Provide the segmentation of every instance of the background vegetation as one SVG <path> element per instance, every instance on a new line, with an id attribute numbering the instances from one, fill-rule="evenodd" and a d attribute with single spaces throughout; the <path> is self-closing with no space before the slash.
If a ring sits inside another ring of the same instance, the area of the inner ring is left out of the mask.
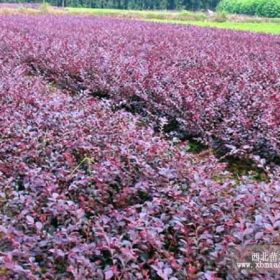
<path id="1" fill-rule="evenodd" d="M 47 1 L 43 0 L 0 0 L 0 3 L 29 3 L 29 5 L 35 5 L 39 2 L 43 3 L 48 2 L 51 6 L 66 7 L 87 8 L 104 9 L 133 10 L 182 10 L 197 11 L 216 10 L 220 13 L 238 14 L 274 18 L 280 17 L 280 0 L 51 0 Z"/>
<path id="2" fill-rule="evenodd" d="M 218 10 L 227 12 L 232 13 L 240 14 L 255 15 L 267 17 L 280 17 L 280 0 L 222 0 L 219 4 L 218 6 Z"/>
<path id="3" fill-rule="evenodd" d="M 204 9 L 215 9 L 219 1 L 220 0 L 50 0 L 48 1 L 51 5 L 60 6 L 85 7 L 98 8 L 104 8 L 127 9 L 141 9 L 139 10 L 148 9 L 170 9 L 168 10 L 181 9 L 195 10 Z M 3 2 L 7 3 L 12 2 L 38 2 L 38 0 L 32 1 L 21 0 L 17 1 L 13 0 L 1 0 L 0 3 Z"/>

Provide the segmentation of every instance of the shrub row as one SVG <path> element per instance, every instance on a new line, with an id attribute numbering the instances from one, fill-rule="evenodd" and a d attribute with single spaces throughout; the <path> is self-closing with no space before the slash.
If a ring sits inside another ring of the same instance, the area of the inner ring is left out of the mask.
<path id="1" fill-rule="evenodd" d="M 253 15 L 267 17 L 275 18 L 276 17 L 280 17 L 280 1 L 278 0 L 222 0 L 219 4 L 217 9 L 221 11 L 232 13 L 240 14 Z"/>
<path id="2" fill-rule="evenodd" d="M 280 54 L 274 50 L 280 45 L 278 37 L 229 31 L 116 20 L 106 20 L 75 17 L 70 22 L 67 17 L 44 17 L 30 19 L 25 17 L 18 17 L 16 21 L 9 22 L 14 31 L 3 38 L 2 45 L 6 44 L 12 55 L 16 54 L 32 75 L 41 75 L 61 88 L 76 94 L 85 91 L 96 96 L 110 98 L 116 103 L 128 107 L 137 100 L 138 106 L 157 117 L 166 118 L 168 122 L 179 123 L 187 137 L 199 137 L 206 143 L 223 154 L 232 153 L 242 156 L 257 155 L 271 161 L 279 162 L 280 151 L 279 80 Z M 2 20 L 1 28 L 7 24 Z"/>

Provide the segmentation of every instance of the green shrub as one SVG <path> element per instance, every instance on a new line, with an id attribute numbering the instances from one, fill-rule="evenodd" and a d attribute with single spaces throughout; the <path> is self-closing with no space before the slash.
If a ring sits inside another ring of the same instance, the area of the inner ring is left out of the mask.
<path id="1" fill-rule="evenodd" d="M 212 18 L 213 21 L 218 22 L 226 22 L 228 18 L 227 15 L 227 13 L 223 11 L 220 12 L 220 11 L 216 13 L 215 13 L 213 17 Z"/>
<path id="2" fill-rule="evenodd" d="M 41 4 L 39 8 L 40 10 L 40 12 L 44 13 L 48 13 L 49 12 L 51 7 L 49 3 L 45 2 Z"/>
<path id="3" fill-rule="evenodd" d="M 218 6 L 218 11 L 224 11 L 230 13 L 243 14 L 250 15 L 254 15 L 266 17 L 280 17 L 280 0 L 222 0 Z"/>
<path id="4" fill-rule="evenodd" d="M 261 6 L 260 4 L 257 10 L 257 15 L 261 16 L 270 17 L 280 17 L 280 0 L 270 0 L 266 1 L 262 1 Z"/>
<path id="5" fill-rule="evenodd" d="M 177 18 L 177 19 L 182 20 L 187 20 L 202 21 L 206 19 L 207 19 L 207 17 L 205 13 L 201 12 L 192 12 L 185 10 L 184 10 L 180 12 Z"/>

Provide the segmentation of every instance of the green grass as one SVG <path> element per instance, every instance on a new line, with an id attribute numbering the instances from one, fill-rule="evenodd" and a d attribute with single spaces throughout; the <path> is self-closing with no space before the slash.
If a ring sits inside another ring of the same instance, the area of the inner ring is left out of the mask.
<path id="1" fill-rule="evenodd" d="M 71 8 L 65 8 L 66 12 L 71 14 L 101 16 L 110 16 L 123 17 L 133 19 L 139 19 L 147 21 L 166 23 L 181 24 L 194 25 L 204 27 L 208 27 L 228 29 L 274 34 L 280 34 L 280 19 L 274 19 L 251 17 L 243 17 L 227 15 L 220 16 L 218 13 L 211 17 L 203 13 L 199 12 L 179 11 L 175 12 L 165 11 L 146 11 L 106 9 Z"/>
<path id="2" fill-rule="evenodd" d="M 102 15 L 123 15 L 128 13 L 129 12 L 125 10 L 109 9 L 99 9 L 81 8 L 76 8 L 69 7 L 65 8 L 65 10 L 71 12 L 69 13 L 81 14 L 85 14 Z"/>
<path id="3" fill-rule="evenodd" d="M 226 29 L 238 30 L 262 33 L 277 34 L 275 35 L 280 34 L 280 25 L 276 23 L 261 23 L 231 22 L 222 22 L 200 21 L 189 21 L 167 20 L 153 20 L 151 21 L 160 22 L 178 24 L 197 25 L 195 26 L 208 27 Z"/>
<path id="4" fill-rule="evenodd" d="M 120 16 L 132 18 L 151 19 L 164 19 L 183 20 L 187 19 L 192 20 L 203 20 L 207 18 L 205 14 L 200 12 L 178 11 L 164 11 L 166 10 L 158 11 L 152 11 L 130 10 L 107 9 L 100 9 L 78 8 L 73 8 L 69 7 L 64 10 L 72 14 L 79 14 L 103 16 Z"/>
<path id="5" fill-rule="evenodd" d="M 211 22 L 207 22 L 209 25 L 206 26 L 213 27 L 222 28 L 239 30 L 248 31 L 259 32 L 263 33 L 280 34 L 280 25 L 276 23 L 235 23 L 229 22 L 219 23 Z"/>

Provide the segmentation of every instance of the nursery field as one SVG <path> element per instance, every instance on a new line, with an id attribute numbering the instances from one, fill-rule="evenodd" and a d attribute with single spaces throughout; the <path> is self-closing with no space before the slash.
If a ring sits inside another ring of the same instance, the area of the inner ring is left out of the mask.
<path id="1" fill-rule="evenodd" d="M 0 279 L 140 279 L 184 280 L 189 279 L 213 280 L 226 279 L 277 279 L 279 272 L 267 270 L 237 270 L 231 253 L 233 249 L 242 254 L 246 245 L 280 245 L 280 37 L 276 36 L 190 26 L 154 23 L 102 17 L 36 15 L 0 16 Z"/>

